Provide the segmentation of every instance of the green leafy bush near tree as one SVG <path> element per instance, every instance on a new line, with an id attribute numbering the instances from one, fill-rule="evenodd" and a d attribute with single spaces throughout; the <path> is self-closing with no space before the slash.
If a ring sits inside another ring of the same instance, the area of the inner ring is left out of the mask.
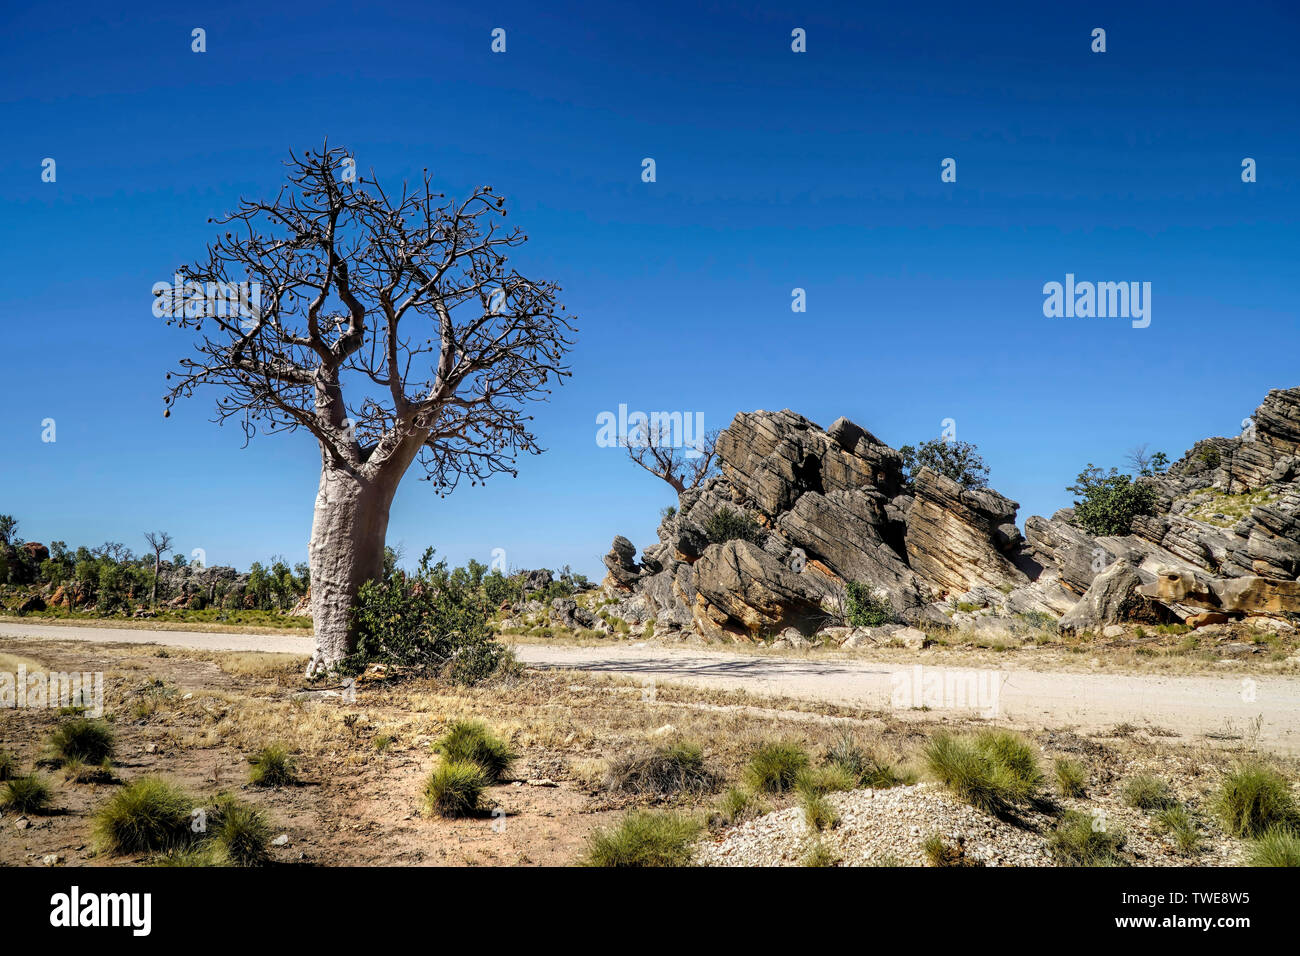
<path id="1" fill-rule="evenodd" d="M 703 529 L 706 537 L 711 543 L 724 543 L 731 540 L 744 540 L 760 545 L 764 538 L 764 530 L 748 513 L 727 507 L 722 507 L 712 514 L 706 522 Z"/>
<path id="2" fill-rule="evenodd" d="M 1119 473 L 1114 467 L 1106 474 L 1100 468 L 1090 463 L 1078 474 L 1077 483 L 1066 489 L 1077 496 L 1074 507 L 1075 521 L 1088 532 L 1095 535 L 1123 535 L 1129 533 L 1134 517 L 1151 513 L 1158 498 L 1157 489 L 1146 483 L 1136 481 L 1129 475 Z"/>
<path id="3" fill-rule="evenodd" d="M 979 489 L 987 487 L 989 470 L 974 444 L 954 440 L 932 439 L 922 442 L 918 446 L 904 445 L 899 449 L 905 482 L 910 486 L 924 467 L 959 483 L 965 489 Z"/>
<path id="4" fill-rule="evenodd" d="M 868 585 L 851 581 L 846 585 L 844 605 L 845 619 L 848 625 L 856 627 L 873 627 L 896 621 L 896 616 L 892 606 L 887 598 L 878 596 Z"/>
<path id="5" fill-rule="evenodd" d="M 434 563 L 432 547 L 423 554 L 416 572 L 408 574 L 396 570 L 384 580 L 364 583 L 352 611 L 358 637 L 357 652 L 342 662 L 341 670 L 356 674 L 372 663 L 380 663 L 410 671 L 443 675 L 461 684 L 475 684 L 493 675 L 510 657 L 508 650 L 494 640 L 489 621 L 495 608 L 482 584 L 486 576 L 459 569 L 449 570 L 445 561 Z"/>

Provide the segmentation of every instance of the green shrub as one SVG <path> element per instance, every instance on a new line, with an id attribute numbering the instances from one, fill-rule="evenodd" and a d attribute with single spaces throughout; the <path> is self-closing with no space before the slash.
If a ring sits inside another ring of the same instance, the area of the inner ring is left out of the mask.
<path id="1" fill-rule="evenodd" d="M 340 671 L 358 673 L 371 663 L 383 663 L 399 670 L 444 674 L 458 684 L 476 684 L 494 674 L 513 658 L 509 651 L 494 641 L 490 618 L 498 605 L 490 599 L 480 581 L 464 569 L 449 570 L 445 561 L 433 562 L 433 549 L 426 549 L 415 574 L 392 573 L 382 581 L 369 581 L 362 585 L 351 615 L 358 637 L 357 652 L 341 663 Z"/>
<path id="2" fill-rule="evenodd" d="M 749 791 L 734 787 L 725 792 L 719 801 L 718 813 L 724 823 L 731 825 L 762 815 L 766 810 L 759 799 Z"/>
<path id="3" fill-rule="evenodd" d="M 1166 782 L 1160 778 L 1146 774 L 1140 774 L 1129 779 L 1122 787 L 1121 796 L 1124 803 L 1131 807 L 1148 811 L 1163 810 L 1178 804 Z"/>
<path id="4" fill-rule="evenodd" d="M 823 792 L 811 787 L 799 788 L 800 805 L 803 810 L 805 822 L 812 831 L 821 831 L 838 825 L 840 819 L 837 813 L 827 800 Z"/>
<path id="5" fill-rule="evenodd" d="M 480 721 L 461 720 L 453 723 L 448 730 L 434 745 L 434 750 L 450 762 L 470 762 L 478 765 L 490 783 L 500 782 L 508 772 L 518 756 L 508 743 L 492 734 L 488 727 Z"/>
<path id="6" fill-rule="evenodd" d="M 482 793 L 491 782 L 487 773 L 476 763 L 468 761 L 444 761 L 432 771 L 427 781 L 424 792 L 426 808 L 431 813 L 445 817 L 463 817 L 477 813 L 480 808 L 479 803 Z"/>
<path id="7" fill-rule="evenodd" d="M 0 782 L 7 781 L 18 775 L 18 764 L 16 758 L 9 752 L 4 750 L 0 750 Z"/>
<path id="8" fill-rule="evenodd" d="M 232 865 L 218 845 L 211 842 L 205 842 L 197 845 L 173 848 L 154 855 L 149 861 L 148 865 L 156 867 L 182 867 L 186 868 L 203 867 L 222 867 Z"/>
<path id="9" fill-rule="evenodd" d="M 924 467 L 957 482 L 965 489 L 978 489 L 987 487 L 989 470 L 973 443 L 938 438 L 925 441 L 918 446 L 904 445 L 899 449 L 906 483 L 910 486 Z"/>
<path id="10" fill-rule="evenodd" d="M 1023 739 L 1007 731 L 984 731 L 972 737 L 958 737 L 945 733 L 934 734 L 924 751 L 924 759 L 931 773 L 959 798 L 986 812 L 1001 813 L 1036 798 L 1042 779 L 1033 751 Z"/>
<path id="11" fill-rule="evenodd" d="M 262 812 L 255 808 L 232 799 L 225 799 L 218 803 L 208 822 L 208 832 L 219 858 L 235 866 L 257 866 L 265 864 L 270 858 L 271 829 Z"/>
<path id="12" fill-rule="evenodd" d="M 900 770 L 858 745 L 851 735 L 844 733 L 827 752 L 826 760 L 854 777 L 856 786 L 874 789 L 885 789 L 900 785 L 914 783 L 912 774 Z"/>
<path id="13" fill-rule="evenodd" d="M 610 790 L 642 796 L 667 797 L 683 792 L 702 793 L 716 789 L 718 777 L 706 768 L 701 746 L 691 742 L 678 742 L 657 748 L 649 753 L 628 755 L 615 761 L 608 774 L 606 784 Z"/>
<path id="14" fill-rule="evenodd" d="M 1062 794 L 1067 797 L 1082 798 L 1086 797 L 1086 790 L 1088 778 L 1087 770 L 1081 762 L 1065 758 L 1057 758 L 1054 767 L 1058 786 Z"/>
<path id="15" fill-rule="evenodd" d="M 264 748 L 250 758 L 250 784 L 260 787 L 277 787 L 290 785 L 296 782 L 294 763 L 287 750 L 283 745 L 274 744 Z"/>
<path id="16" fill-rule="evenodd" d="M 103 762 L 97 766 L 87 764 L 78 759 L 73 759 L 63 762 L 62 767 L 64 779 L 70 782 L 80 783 L 97 782 L 109 782 L 112 778 L 112 762 L 106 758 Z"/>
<path id="17" fill-rule="evenodd" d="M 886 597 L 878 597 L 869 586 L 855 581 L 847 582 L 845 594 L 845 620 L 852 627 L 873 627 L 896 621 L 896 617 L 892 606 Z"/>
<path id="18" fill-rule="evenodd" d="M 804 769 L 797 775 L 794 788 L 802 793 L 809 792 L 823 794 L 833 792 L 853 790 L 857 785 L 858 777 L 836 763 L 829 763 L 821 767 Z"/>
<path id="19" fill-rule="evenodd" d="M 800 866 L 820 868 L 837 866 L 843 859 L 821 839 L 813 839 L 809 844 L 800 861 Z"/>
<path id="20" fill-rule="evenodd" d="M 1218 794 L 1214 807 L 1226 831 L 1231 835 L 1239 837 L 1259 837 L 1273 828 L 1291 826 L 1297 822 L 1297 811 L 1287 780 L 1279 773 L 1261 764 L 1242 764 L 1227 775 Z"/>
<path id="21" fill-rule="evenodd" d="M 1300 867 L 1300 835 L 1294 830 L 1282 827 L 1275 827 L 1268 830 L 1252 841 L 1247 857 L 1248 865 L 1256 867 Z"/>
<path id="22" fill-rule="evenodd" d="M 596 831 L 590 839 L 584 865 L 600 867 L 667 867 L 685 866 L 690 862 L 694 843 L 700 831 L 700 825 L 691 818 L 675 813 L 658 813 L 643 811 L 630 812 L 617 826 Z"/>
<path id="23" fill-rule="evenodd" d="M 923 842 L 922 850 L 927 860 L 932 867 L 966 867 L 980 865 L 966 856 L 964 847 L 960 840 L 955 844 L 951 844 L 944 840 L 940 834 L 932 834 Z"/>
<path id="24" fill-rule="evenodd" d="M 1105 830 L 1097 819 L 1087 814 L 1072 810 L 1065 813 L 1049 837 L 1048 848 L 1056 860 L 1063 865 L 1078 866 L 1110 866 L 1123 864 L 1123 859 L 1120 854 L 1125 842 L 1123 832 Z"/>
<path id="25" fill-rule="evenodd" d="M 715 511 L 706 522 L 703 528 L 704 533 L 709 542 L 720 544 L 730 540 L 742 540 L 761 545 L 764 538 L 764 531 L 751 515 L 725 506 Z"/>
<path id="26" fill-rule="evenodd" d="M 21 814 L 42 813 L 47 809 L 51 801 L 51 790 L 42 778 L 35 774 L 9 778 L 0 790 L 0 808 L 13 811 Z"/>
<path id="27" fill-rule="evenodd" d="M 1192 855 L 1200 849 L 1201 837 L 1196 820 L 1186 806 L 1176 803 L 1159 810 L 1155 817 L 1156 823 L 1164 830 L 1172 835 L 1180 852 L 1184 855 Z"/>
<path id="28" fill-rule="evenodd" d="M 1078 474 L 1077 484 L 1070 486 L 1066 489 L 1081 498 L 1075 502 L 1074 516 L 1077 523 L 1092 535 L 1124 535 L 1129 533 L 1132 521 L 1136 516 L 1151 513 L 1158 497 L 1156 490 L 1148 484 L 1136 482 L 1128 475 L 1118 473 L 1117 469 L 1111 468 L 1109 474 L 1104 474 L 1101 469 L 1089 463 L 1086 469 Z"/>
<path id="29" fill-rule="evenodd" d="M 114 735 L 109 725 L 102 721 L 78 717 L 62 722 L 51 735 L 48 744 L 52 761 L 60 765 L 72 762 L 101 765 L 112 757 L 114 750 Z"/>
<path id="30" fill-rule="evenodd" d="M 758 792 L 778 793 L 790 790 L 795 784 L 800 774 L 809 764 L 809 756 L 800 744 L 792 742 L 772 742 L 761 745 L 751 757 L 746 770 L 746 778 L 751 788 Z"/>
<path id="31" fill-rule="evenodd" d="M 114 794 L 96 814 L 94 828 L 96 840 L 101 849 L 113 853 L 131 853 L 168 850 L 188 845 L 196 837 L 191 828 L 193 802 L 182 790 L 159 778 L 147 777 L 133 782 Z"/>

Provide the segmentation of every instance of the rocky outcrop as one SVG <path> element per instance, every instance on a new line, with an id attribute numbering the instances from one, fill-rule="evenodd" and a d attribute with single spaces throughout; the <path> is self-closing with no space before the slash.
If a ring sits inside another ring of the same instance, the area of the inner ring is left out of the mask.
<path id="1" fill-rule="evenodd" d="M 895 617 L 906 624 L 946 623 L 1001 632 L 1018 616 L 1058 618 L 1066 629 L 1086 630 L 1124 621 L 1158 621 L 1185 618 L 1203 610 L 1234 615 L 1300 613 L 1300 389 L 1270 391 L 1245 435 L 1201 440 L 1164 474 L 1140 478 L 1155 491 L 1155 513 L 1136 517 L 1126 534 L 1094 536 L 1079 525 L 1072 508 L 1025 520 L 1023 536 L 1016 523 L 1018 504 L 991 489 L 971 489 L 925 468 L 907 483 L 900 455 L 861 426 L 841 417 L 826 430 L 792 411 L 740 413 L 716 441 L 721 474 L 679 495 L 678 509 L 659 524 L 658 541 L 645 549 L 638 563 L 632 541 L 617 536 L 606 559 L 605 593 L 618 601 L 611 612 L 633 623 L 655 619 L 658 630 L 687 630 L 710 638 L 786 637 L 842 621 L 848 584 L 859 584 L 892 606 Z M 749 515 L 753 526 L 734 540 L 710 540 L 714 517 L 725 508 Z"/>
<path id="2" fill-rule="evenodd" d="M 603 562 L 608 570 L 607 580 L 612 582 L 615 586 L 629 591 L 633 585 L 644 576 L 644 569 L 635 563 L 636 548 L 626 537 L 616 535 L 609 553 L 604 557 Z"/>
<path id="3" fill-rule="evenodd" d="M 1018 504 L 992 491 L 965 489 L 955 481 L 924 468 L 916 479 L 914 499 L 906 513 L 906 554 L 912 570 L 940 594 L 959 594 L 979 586 L 1010 590 L 1029 583 L 1029 578 L 1008 558 L 1008 554 L 1018 554 L 1022 537 L 1014 522 Z"/>
<path id="4" fill-rule="evenodd" d="M 1142 590 L 1144 583 L 1137 554 L 1124 554 L 1095 576 L 1088 589 L 1074 607 L 1060 618 L 1059 625 L 1063 632 L 1086 631 L 1121 622 L 1164 623 L 1173 619 L 1174 615 L 1169 609 L 1148 597 Z"/>

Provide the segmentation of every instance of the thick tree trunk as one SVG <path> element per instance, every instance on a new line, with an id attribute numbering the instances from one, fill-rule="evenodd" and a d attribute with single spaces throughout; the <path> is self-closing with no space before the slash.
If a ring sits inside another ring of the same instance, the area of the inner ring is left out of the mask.
<path id="1" fill-rule="evenodd" d="M 402 472 L 381 475 L 378 479 L 363 477 L 353 470 L 341 468 L 327 458 L 323 462 L 309 551 L 311 582 L 311 609 L 317 646 L 307 671 L 309 678 L 324 673 L 357 648 L 351 621 L 351 610 L 358 591 L 365 581 L 381 577 L 390 506 Z"/>

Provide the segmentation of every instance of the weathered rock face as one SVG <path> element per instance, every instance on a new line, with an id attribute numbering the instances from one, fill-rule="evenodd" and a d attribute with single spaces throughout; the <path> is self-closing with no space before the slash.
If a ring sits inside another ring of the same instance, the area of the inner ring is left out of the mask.
<path id="1" fill-rule="evenodd" d="M 900 613 L 923 604 L 923 586 L 901 555 L 886 543 L 887 521 L 883 497 L 878 492 L 857 489 L 833 491 L 826 495 L 809 491 L 798 499 L 793 508 L 778 519 L 776 528 L 792 546 L 800 548 L 806 555 L 814 555 L 845 580 L 870 582 L 888 593 L 895 610 Z"/>
<path id="2" fill-rule="evenodd" d="M 609 573 L 608 577 L 615 585 L 624 589 L 629 589 L 644 575 L 645 570 L 635 563 L 636 548 L 628 539 L 622 536 L 616 536 L 609 553 L 602 559 Z"/>
<path id="3" fill-rule="evenodd" d="M 693 568 L 698 610 L 697 618 L 706 636 L 721 636 L 725 633 L 751 636 L 778 632 L 790 626 L 805 631 L 815 630 L 826 616 L 821 609 L 821 602 L 828 594 L 828 589 L 818 586 L 817 577 L 790 571 L 757 545 L 744 540 L 733 540 L 708 547 Z"/>
<path id="4" fill-rule="evenodd" d="M 1060 619 L 1059 626 L 1064 632 L 1096 629 L 1108 624 L 1132 621 L 1146 623 L 1163 623 L 1173 618 L 1172 612 L 1145 595 L 1142 590 L 1144 582 L 1140 569 L 1137 555 L 1125 554 L 1095 576 L 1089 588 L 1075 606 Z"/>
<path id="5" fill-rule="evenodd" d="M 906 514 L 906 554 L 912 570 L 940 594 L 959 594 L 980 586 L 1011 589 L 1029 583 L 1029 579 L 1006 555 L 1018 553 L 1021 537 L 1014 523 L 1018 504 L 992 491 L 963 489 L 956 481 L 924 468 L 915 481 L 915 497 Z"/>
<path id="6" fill-rule="evenodd" d="M 862 428 L 840 418 L 829 433 L 789 410 L 776 413 L 760 412 L 738 414 L 730 426 L 719 435 L 717 446 L 722 473 L 740 498 L 771 519 L 793 507 L 800 495 L 810 491 L 821 493 L 862 488 L 877 488 L 888 499 L 897 494 L 902 484 L 900 455 Z"/>
<path id="7" fill-rule="evenodd" d="M 1300 581 L 1275 580 L 1256 576 L 1202 580 L 1185 571 L 1166 570 L 1157 577 L 1156 581 L 1143 585 L 1142 594 L 1168 604 L 1181 604 L 1243 614 L 1276 614 L 1300 612 Z"/>
<path id="8" fill-rule="evenodd" d="M 1019 615 L 1048 615 L 1077 630 L 1128 620 L 1154 621 L 1189 616 L 1203 607 L 1234 614 L 1300 612 L 1300 390 L 1273 390 L 1255 414 L 1253 430 L 1240 437 L 1204 439 L 1163 475 L 1144 478 L 1157 491 L 1156 513 L 1135 518 L 1127 535 L 1093 536 L 1078 525 L 1072 509 L 1026 520 L 1023 537 L 1015 524 L 1018 504 L 990 489 L 972 490 L 926 469 L 907 487 L 898 454 L 862 427 L 841 417 L 826 430 L 791 411 L 739 413 L 717 441 L 721 475 L 681 494 L 677 511 L 660 524 L 657 543 L 645 549 L 639 564 L 631 541 L 618 536 L 606 558 L 605 592 L 620 599 L 613 611 L 625 619 L 715 637 L 775 637 L 792 627 L 804 633 L 842 617 L 847 584 L 866 585 L 904 621 L 960 623 L 972 613 L 1009 621 Z M 762 530 L 753 540 L 709 541 L 709 521 L 724 507 L 748 513 Z"/>

